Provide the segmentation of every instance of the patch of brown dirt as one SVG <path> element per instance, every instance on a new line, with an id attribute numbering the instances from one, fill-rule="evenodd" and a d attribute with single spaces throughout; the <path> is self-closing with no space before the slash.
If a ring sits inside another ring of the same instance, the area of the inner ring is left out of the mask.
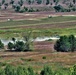
<path id="1" fill-rule="evenodd" d="M 44 41 L 42 42 L 34 42 L 35 46 L 34 44 L 34 49 L 40 52 L 53 52 L 55 50 L 53 49 L 54 43 L 52 42 Z"/>
<path id="2" fill-rule="evenodd" d="M 0 21 L 7 21 L 8 19 L 17 20 L 29 19 L 33 19 L 38 18 L 48 17 L 48 15 L 55 16 L 69 15 L 76 15 L 76 12 L 59 12 L 59 13 L 47 11 L 43 12 L 45 11 L 41 12 L 37 12 L 25 13 L 17 13 L 12 11 L 6 10 L 1 10 L 0 13 Z"/>

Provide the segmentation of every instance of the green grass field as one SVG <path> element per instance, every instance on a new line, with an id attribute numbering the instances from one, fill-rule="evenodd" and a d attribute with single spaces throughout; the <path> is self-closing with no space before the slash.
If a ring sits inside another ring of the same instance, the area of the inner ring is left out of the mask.
<path id="1" fill-rule="evenodd" d="M 34 71 L 39 72 L 43 69 L 44 65 L 46 65 L 50 66 L 53 70 L 53 71 L 57 71 L 62 73 L 66 73 L 63 75 L 69 75 L 70 67 L 74 65 L 76 62 L 75 58 L 76 54 L 76 51 L 75 53 L 67 52 L 69 53 L 63 52 L 58 52 L 60 53 L 55 52 L 51 53 L 45 53 L 43 52 L 42 54 L 37 52 L 16 52 L 18 53 L 14 52 L 1 52 L 0 55 L 0 67 L 3 67 L 9 64 L 10 64 L 16 67 L 20 65 L 26 67 L 26 68 L 30 66 L 33 67 Z M 43 57 L 46 57 L 46 59 L 43 59 Z"/>
<path id="2" fill-rule="evenodd" d="M 14 36 L 16 37 L 19 36 L 17 37 L 21 36 L 21 33 L 26 32 L 31 30 L 32 31 L 32 35 L 33 37 L 40 36 L 44 36 L 59 35 L 68 35 L 72 34 L 76 35 L 76 16 L 57 16 L 59 17 L 45 18 L 34 20 L 27 20 L 13 21 L 0 22 L 0 35 L 3 39 L 4 36 L 5 38 L 7 37 L 11 37 Z"/>
<path id="3" fill-rule="evenodd" d="M 76 21 L 76 15 L 75 17 L 73 16 L 57 16 L 59 17 L 46 18 L 44 18 L 36 20 L 24 20 L 16 21 L 12 21 L 0 22 L 0 27 L 5 27 L 3 28 L 8 27 L 10 27 L 8 26 L 12 27 L 16 26 L 14 27 L 19 26 L 23 25 L 21 26 L 25 25 L 23 26 L 32 25 L 37 25 L 46 24 L 59 23 L 71 21 Z"/>

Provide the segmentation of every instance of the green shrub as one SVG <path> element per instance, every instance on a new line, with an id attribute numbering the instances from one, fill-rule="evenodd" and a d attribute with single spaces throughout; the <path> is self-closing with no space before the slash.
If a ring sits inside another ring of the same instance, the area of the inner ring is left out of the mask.
<path id="1" fill-rule="evenodd" d="M 12 50 L 14 48 L 14 44 L 10 42 L 8 44 L 8 49 Z"/>
<path id="2" fill-rule="evenodd" d="M 5 75 L 16 75 L 16 71 L 15 67 L 14 67 L 11 65 L 7 65 L 4 70 L 5 70 Z"/>
<path id="3" fill-rule="evenodd" d="M 29 10 L 27 9 L 29 8 L 25 7 L 23 8 L 25 12 Z"/>
<path id="4" fill-rule="evenodd" d="M 17 75 L 28 75 L 28 72 L 26 68 L 21 66 L 18 66 L 17 69 Z"/>
<path id="5" fill-rule="evenodd" d="M 40 75 L 54 75 L 54 74 L 50 67 L 48 66 L 44 66 L 43 70 L 41 71 Z"/>
<path id="6" fill-rule="evenodd" d="M 5 71 L 2 69 L 0 69 L 0 75 L 5 75 Z"/>
<path id="7" fill-rule="evenodd" d="M 63 9 L 64 8 L 60 5 L 55 5 L 57 6 L 54 6 L 55 11 L 57 12 L 61 12 Z"/>
<path id="8" fill-rule="evenodd" d="M 15 45 L 15 50 L 18 51 L 25 51 L 25 43 L 22 41 L 17 41 Z"/>
<path id="9" fill-rule="evenodd" d="M 4 62 L 5 63 L 1 62 L 0 61 L 0 66 L 5 66 L 8 65 Z"/>
<path id="10" fill-rule="evenodd" d="M 26 62 L 30 61 L 32 61 L 35 60 L 31 58 L 27 59 L 21 58 L 22 61 L 28 61 Z"/>
<path id="11" fill-rule="evenodd" d="M 34 12 L 36 11 L 32 8 L 31 8 L 27 11 L 30 12 Z"/>
<path id="12" fill-rule="evenodd" d="M 0 39 L 0 49 L 3 49 L 4 47 L 4 45 Z"/>
<path id="13" fill-rule="evenodd" d="M 70 35 L 69 37 L 65 36 L 61 36 L 59 40 L 57 40 L 54 46 L 54 49 L 58 51 L 65 52 L 67 52 L 72 51 L 72 52 L 76 50 L 76 37 L 75 39 L 74 35 Z"/>
<path id="14" fill-rule="evenodd" d="M 28 70 L 28 75 L 35 75 L 34 71 L 32 67 L 29 67 Z"/>
<path id="15" fill-rule="evenodd" d="M 32 67 L 28 67 L 28 68 L 25 67 L 20 65 L 18 66 L 6 65 L 3 69 L 1 66 L 0 71 L 0 75 L 71 75 L 76 75 L 76 65 L 72 66 L 69 71 L 69 68 L 68 70 L 64 70 L 64 71 L 61 69 L 55 70 L 55 71 L 50 68 L 52 67 L 48 66 L 44 66 L 42 70 L 41 69 L 40 74 L 39 74 L 39 70 L 38 72 L 34 71 Z M 66 71 L 66 72 L 65 73 L 65 71 Z"/>
<path id="16" fill-rule="evenodd" d="M 46 56 L 43 56 L 42 59 L 46 59 Z"/>
<path id="17" fill-rule="evenodd" d="M 76 63 L 71 69 L 70 67 L 71 75 L 76 75 Z"/>

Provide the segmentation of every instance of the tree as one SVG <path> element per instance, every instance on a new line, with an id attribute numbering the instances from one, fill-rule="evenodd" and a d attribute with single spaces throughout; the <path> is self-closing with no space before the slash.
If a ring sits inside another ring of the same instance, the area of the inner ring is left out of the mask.
<path id="1" fill-rule="evenodd" d="M 15 10 L 17 12 L 21 11 L 20 10 L 20 5 L 16 5 Z"/>
<path id="2" fill-rule="evenodd" d="M 74 5 L 72 8 L 72 11 L 76 11 L 76 7 Z"/>
<path id="3" fill-rule="evenodd" d="M 27 11 L 29 12 L 33 12 L 36 11 L 32 8 L 31 8 Z"/>
<path id="4" fill-rule="evenodd" d="M 60 0 L 53 0 L 53 2 L 57 5 L 59 1 Z"/>
<path id="5" fill-rule="evenodd" d="M 71 45 L 71 50 L 72 52 L 75 51 L 76 47 L 76 37 L 75 39 L 74 35 L 70 35 L 69 37 L 69 41 Z"/>
<path id="6" fill-rule="evenodd" d="M 36 0 L 31 0 L 31 4 L 33 4 L 35 1 Z"/>
<path id="7" fill-rule="evenodd" d="M 0 10 L 2 5 L 0 2 Z"/>
<path id="8" fill-rule="evenodd" d="M 76 51 L 76 37 L 75 39 L 74 35 L 70 35 L 69 37 L 65 36 L 61 36 L 59 40 L 57 40 L 54 46 L 54 49 L 58 51 L 66 52 L 73 51 L 71 52 Z"/>
<path id="9" fill-rule="evenodd" d="M 32 43 L 30 39 L 32 31 L 28 32 L 24 34 L 24 32 L 22 35 L 25 41 L 25 49 L 26 51 L 30 51 L 31 49 L 31 47 Z"/>
<path id="10" fill-rule="evenodd" d="M 25 51 L 25 43 L 22 41 L 17 41 L 15 45 L 15 50 L 20 51 Z"/>
<path id="11" fill-rule="evenodd" d="M 42 3 L 42 0 L 37 0 L 37 3 L 40 4 Z"/>
<path id="12" fill-rule="evenodd" d="M 61 50 L 59 51 L 66 52 L 70 51 L 71 47 L 71 44 L 68 42 L 64 42 L 66 43 L 61 44 L 59 49 Z"/>
<path id="13" fill-rule="evenodd" d="M 5 9 L 7 9 L 8 5 L 8 3 L 5 3 L 4 6 Z"/>
<path id="14" fill-rule="evenodd" d="M 14 9 L 16 9 L 16 4 L 13 4 L 12 7 Z"/>
<path id="15" fill-rule="evenodd" d="M 12 38 L 12 39 L 14 42 L 13 43 L 9 42 L 8 45 L 8 49 L 12 49 L 10 50 L 14 49 L 16 51 L 29 51 L 33 49 L 31 49 L 32 45 L 32 41 L 30 40 L 31 32 L 27 33 L 25 36 L 23 33 L 24 41 L 16 41 L 15 43 L 15 38 Z"/>
<path id="16" fill-rule="evenodd" d="M 67 0 L 63 0 L 63 4 L 65 4 Z"/>
<path id="17" fill-rule="evenodd" d="M 54 75 L 50 67 L 48 66 L 44 66 L 44 68 L 41 72 L 40 75 Z"/>
<path id="18" fill-rule="evenodd" d="M 70 51 L 71 47 L 71 45 L 68 40 L 68 37 L 66 36 L 61 36 L 59 40 L 57 40 L 54 46 L 54 49 L 58 51 L 65 52 L 66 52 Z"/>
<path id="19" fill-rule="evenodd" d="M 13 36 L 12 41 L 15 43 L 16 40 Z"/>
<path id="20" fill-rule="evenodd" d="M 10 42 L 8 44 L 8 49 L 12 50 L 14 48 L 14 44 Z"/>
<path id="21" fill-rule="evenodd" d="M 55 11 L 58 12 L 62 11 L 63 9 L 64 8 L 60 5 L 56 5 L 58 6 L 54 6 Z"/>
<path id="22" fill-rule="evenodd" d="M 18 1 L 18 3 L 21 7 L 23 4 L 23 0 L 19 0 L 21 1 Z"/>
<path id="23" fill-rule="evenodd" d="M 28 4 L 30 5 L 32 3 L 31 0 L 28 0 Z"/>
<path id="24" fill-rule="evenodd" d="M 2 6 L 5 2 L 5 0 L 2 0 Z"/>
<path id="25" fill-rule="evenodd" d="M 76 2 L 76 0 L 73 0 L 74 5 Z"/>
<path id="26" fill-rule="evenodd" d="M 49 0 L 46 0 L 46 5 L 48 5 L 50 3 Z"/>
<path id="27" fill-rule="evenodd" d="M 25 12 L 28 11 L 28 8 L 24 6 L 24 10 Z"/>
<path id="28" fill-rule="evenodd" d="M 4 45 L 0 39 L 0 49 L 3 49 L 4 47 Z"/>
<path id="29" fill-rule="evenodd" d="M 14 0 L 11 0 L 10 3 L 11 4 L 13 5 L 14 4 Z"/>

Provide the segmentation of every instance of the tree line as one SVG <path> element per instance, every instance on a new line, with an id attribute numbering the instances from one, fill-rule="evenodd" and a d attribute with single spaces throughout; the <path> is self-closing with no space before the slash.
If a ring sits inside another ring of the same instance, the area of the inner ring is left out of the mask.
<path id="1" fill-rule="evenodd" d="M 7 65 L 3 68 L 0 68 L 0 75 L 64 75 L 65 72 L 62 72 L 60 69 L 60 72 L 56 71 L 53 71 L 51 67 L 49 66 L 44 66 L 42 70 L 39 72 L 35 72 L 33 68 L 31 67 L 25 68 L 27 67 L 20 66 L 16 66 L 16 67 L 11 65 Z M 70 75 L 68 74 L 72 75 L 76 75 L 76 65 L 72 66 L 69 70 L 71 70 L 65 75 Z"/>
<path id="2" fill-rule="evenodd" d="M 24 0 L 20 0 L 17 3 L 15 3 L 15 0 L 10 0 L 9 4 L 8 2 L 6 2 L 6 0 L 3 0 L 0 2 L 0 10 L 2 6 L 4 6 L 4 9 L 7 9 L 10 4 L 15 11 L 15 12 L 20 12 L 20 13 L 23 13 L 23 12 L 38 12 L 40 10 L 37 8 L 38 9 L 31 7 L 29 9 L 27 6 L 24 6 L 24 3 L 27 3 L 28 5 L 33 5 L 35 3 L 39 5 L 39 4 L 45 4 L 45 5 L 49 5 L 50 3 L 51 7 L 53 7 L 55 9 L 56 12 L 71 12 L 71 11 L 76 11 L 76 0 L 72 0 L 72 2 L 69 2 L 67 0 L 63 0 L 62 4 L 66 4 L 68 6 L 68 8 L 63 7 L 61 4 L 59 4 L 60 0 L 52 0 L 52 1 L 51 0 L 26 0 L 25 2 Z M 67 2 L 68 2 L 68 3 Z M 54 4 L 54 5 L 53 5 Z"/>
<path id="3" fill-rule="evenodd" d="M 23 36 L 24 40 L 23 41 L 17 40 L 14 38 L 10 39 L 13 41 L 11 43 L 10 41 L 7 45 L 7 49 L 13 51 L 29 51 L 33 50 L 33 42 L 30 40 L 31 36 L 31 32 L 27 32 L 25 36 L 23 33 Z M 4 43 L 2 43 L 1 39 L 0 41 L 0 49 L 4 49 Z"/>
<path id="4" fill-rule="evenodd" d="M 74 35 L 69 35 L 71 36 L 60 36 L 60 40 L 59 38 L 54 45 L 54 49 L 58 52 L 72 52 L 76 51 L 76 39 Z M 7 45 L 8 50 L 9 50 L 13 51 L 11 50 L 19 51 L 29 51 L 33 50 L 33 43 L 30 39 L 30 33 L 28 36 L 24 36 L 24 39 L 26 40 L 22 41 L 16 41 L 15 37 L 14 39 L 13 37 L 12 40 L 14 42 L 9 42 Z M 0 39 L 0 49 L 4 49 L 4 45 Z"/>

